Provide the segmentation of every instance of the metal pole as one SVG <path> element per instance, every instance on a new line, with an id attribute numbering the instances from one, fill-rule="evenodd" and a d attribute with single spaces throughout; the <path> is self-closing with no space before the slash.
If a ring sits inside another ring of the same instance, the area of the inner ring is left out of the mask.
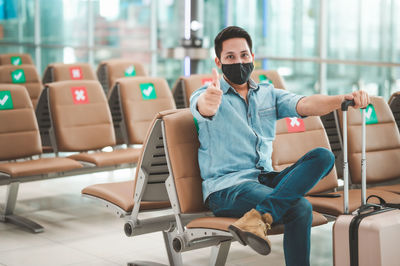
<path id="1" fill-rule="evenodd" d="M 93 3 L 94 2 L 90 0 L 86 3 L 88 3 L 88 22 L 87 27 L 88 37 L 87 41 L 88 45 L 88 61 L 93 67 L 94 65 L 94 20 Z"/>
<path id="2" fill-rule="evenodd" d="M 326 59 L 327 51 L 326 38 L 327 38 L 326 34 L 327 30 L 326 31 L 327 23 L 327 8 L 326 4 L 327 4 L 326 0 L 320 0 L 320 17 L 319 26 L 320 24 L 319 31 L 319 57 L 322 59 Z M 318 93 L 325 94 L 327 94 L 326 84 L 327 74 L 327 64 L 322 62 L 320 65 L 319 78 L 319 89 Z"/>
<path id="3" fill-rule="evenodd" d="M 157 47 L 157 8 L 158 0 L 152 0 L 151 3 L 150 7 L 151 11 L 150 24 L 150 37 L 151 57 L 151 61 L 150 74 L 153 76 L 157 76 L 157 60 L 158 62 Z"/>
<path id="4" fill-rule="evenodd" d="M 35 13 L 34 22 L 34 34 L 35 54 L 35 61 L 37 70 L 41 73 L 42 69 L 41 68 L 41 37 L 40 18 L 41 17 L 40 10 L 40 0 L 35 0 L 35 10 L 34 15 Z"/>
<path id="5" fill-rule="evenodd" d="M 361 196 L 362 204 L 365 205 L 366 203 L 366 166 L 367 168 L 366 161 L 366 109 L 362 109 L 362 156 L 361 160 L 362 180 L 362 192 Z"/>
<path id="6" fill-rule="evenodd" d="M 343 166 L 343 170 L 344 190 L 344 214 L 348 214 L 349 212 L 349 189 L 348 168 L 348 164 L 347 143 L 347 111 L 342 111 L 343 117 L 343 162 L 344 160 Z"/>

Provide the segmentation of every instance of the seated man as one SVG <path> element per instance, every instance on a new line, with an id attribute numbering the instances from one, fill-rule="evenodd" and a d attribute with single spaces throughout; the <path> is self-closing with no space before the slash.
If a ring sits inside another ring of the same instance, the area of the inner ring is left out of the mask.
<path id="1" fill-rule="evenodd" d="M 223 78 L 219 77 L 217 70 L 213 69 L 213 82 L 207 86 L 202 87 L 193 93 L 190 100 L 191 111 L 198 123 L 200 147 L 198 152 L 199 164 L 203 182 L 202 186 L 205 203 L 216 216 L 242 217 L 228 228 L 236 240 L 245 245 L 247 244 L 260 254 L 268 255 L 271 249 L 267 234 L 267 230 L 273 222 L 283 223 L 285 227 L 284 240 L 285 261 L 287 265 L 309 265 L 310 241 L 310 232 L 312 220 L 312 207 L 304 196 L 318 181 L 330 172 L 334 164 L 334 156 L 329 150 L 322 148 L 311 150 L 293 165 L 280 172 L 274 172 L 271 164 L 272 142 L 275 136 L 276 120 L 287 117 L 321 116 L 339 108 L 344 99 L 354 99 L 356 108 L 365 107 L 369 102 L 368 94 L 362 91 L 358 91 L 345 95 L 330 96 L 324 95 L 300 96 L 281 89 L 275 89 L 270 83 L 257 84 L 249 78 L 253 69 L 254 55 L 252 51 L 252 39 L 243 28 L 232 26 L 222 30 L 215 38 L 216 66 L 222 70 Z"/>

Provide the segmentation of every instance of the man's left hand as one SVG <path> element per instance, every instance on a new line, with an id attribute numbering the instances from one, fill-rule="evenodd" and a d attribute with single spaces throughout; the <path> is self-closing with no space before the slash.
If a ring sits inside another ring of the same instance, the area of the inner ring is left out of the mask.
<path id="1" fill-rule="evenodd" d="M 355 104 L 355 105 L 353 108 L 359 109 L 357 108 L 366 108 L 370 102 L 369 94 L 362 90 L 358 90 L 356 91 L 355 91 L 350 94 L 348 94 L 344 95 L 344 99 L 349 100 L 354 100 Z"/>

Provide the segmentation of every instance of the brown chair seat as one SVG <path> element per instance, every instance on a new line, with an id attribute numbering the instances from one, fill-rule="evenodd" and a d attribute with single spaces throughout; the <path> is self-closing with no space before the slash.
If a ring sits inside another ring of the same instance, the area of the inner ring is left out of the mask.
<path id="1" fill-rule="evenodd" d="M 4 172 L 8 174 L 12 177 L 31 176 L 51 173 L 54 172 L 62 172 L 80 168 L 84 167 L 80 163 L 71 159 L 58 157 L 56 158 L 42 158 L 35 160 L 31 160 L 15 162 L 4 163 L 0 164 L 0 172 Z"/>
<path id="2" fill-rule="evenodd" d="M 122 209 L 127 212 L 131 212 L 133 208 L 134 204 L 134 180 L 123 182 L 119 182 L 102 184 L 98 184 L 87 187 L 82 190 L 82 195 L 83 194 L 99 198 L 112 203 L 116 205 Z M 140 205 L 140 210 L 168 208 L 170 206 L 170 202 L 166 202 L 156 201 L 157 202 L 142 201 Z"/>
<path id="3" fill-rule="evenodd" d="M 75 160 L 80 161 L 92 163 L 99 167 L 114 165 L 127 164 L 137 164 L 140 154 L 141 148 L 129 148 L 125 149 L 118 149 L 111 152 L 105 152 L 83 153 L 75 154 L 68 157 Z"/>
<path id="4" fill-rule="evenodd" d="M 308 197 L 307 198 L 312 205 L 314 210 L 318 212 L 331 215 L 336 216 L 340 215 L 344 213 L 343 206 L 343 191 L 338 192 L 327 193 L 329 194 L 340 194 L 342 197 L 332 198 Z M 399 195 L 391 192 L 373 189 L 367 189 L 367 197 L 370 195 L 377 195 L 383 198 L 388 202 L 393 203 L 400 203 L 400 199 Z M 361 189 L 350 189 L 349 192 L 349 212 L 352 212 L 361 206 Z M 380 202 L 376 199 L 372 199 L 368 202 L 377 204 Z"/>
<path id="5" fill-rule="evenodd" d="M 382 190 L 391 192 L 400 194 L 400 184 L 392 184 L 394 185 L 378 186 L 372 188 L 375 190 Z"/>
<path id="6" fill-rule="evenodd" d="M 228 226 L 238 220 L 238 218 L 220 217 L 202 217 L 194 220 L 187 224 L 187 228 L 200 228 L 213 229 L 220 230 L 228 232 Z M 313 219 L 312 226 L 316 226 L 326 224 L 328 221 L 323 215 L 313 211 Z M 283 224 L 277 224 L 272 226 L 271 230 L 268 231 L 268 235 L 281 234 L 284 232 L 284 228 Z"/>

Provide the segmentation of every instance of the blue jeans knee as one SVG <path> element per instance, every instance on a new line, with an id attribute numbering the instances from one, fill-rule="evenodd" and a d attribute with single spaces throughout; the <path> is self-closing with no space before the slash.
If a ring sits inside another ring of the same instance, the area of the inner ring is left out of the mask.
<path id="1" fill-rule="evenodd" d="M 335 157 L 333 153 L 328 149 L 321 147 L 319 147 L 312 150 L 308 153 L 308 156 L 315 161 L 315 163 L 321 166 L 321 168 L 329 169 L 328 173 L 331 170 L 335 162 Z"/>

